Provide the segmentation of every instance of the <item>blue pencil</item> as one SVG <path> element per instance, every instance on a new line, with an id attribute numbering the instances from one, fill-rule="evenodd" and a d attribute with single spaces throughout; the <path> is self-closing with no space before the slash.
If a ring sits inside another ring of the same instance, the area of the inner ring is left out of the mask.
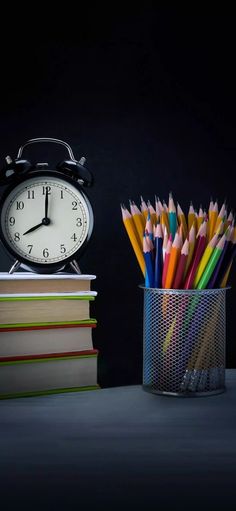
<path id="1" fill-rule="evenodd" d="M 154 281 L 154 285 L 157 289 L 162 287 L 162 280 L 163 260 L 163 250 L 162 252 L 163 244 L 163 238 L 162 231 L 160 223 L 157 223 L 155 231 L 155 250 L 156 248 L 155 255 L 155 268 Z"/>
<path id="2" fill-rule="evenodd" d="M 144 235 L 143 242 L 143 250 L 146 267 L 145 285 L 149 284 L 148 287 L 154 287 L 154 269 L 153 258 L 152 247 L 150 243 L 150 240 L 148 240 L 146 235 Z"/>

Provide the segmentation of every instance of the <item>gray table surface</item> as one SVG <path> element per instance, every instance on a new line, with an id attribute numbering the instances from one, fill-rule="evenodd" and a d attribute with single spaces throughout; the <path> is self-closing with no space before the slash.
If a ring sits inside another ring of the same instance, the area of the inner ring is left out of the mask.
<path id="1" fill-rule="evenodd" d="M 0 506 L 2 510 L 19 509 L 72 509 L 76 508 L 85 509 L 169 509 L 178 504 L 187 509 L 235 509 L 236 485 L 236 370 L 227 370 L 227 391 L 220 395 L 198 398 L 180 398 L 154 395 L 144 392 L 141 386 L 120 387 L 87 392 L 64 394 L 33 398 L 14 399 L 0 402 Z"/>

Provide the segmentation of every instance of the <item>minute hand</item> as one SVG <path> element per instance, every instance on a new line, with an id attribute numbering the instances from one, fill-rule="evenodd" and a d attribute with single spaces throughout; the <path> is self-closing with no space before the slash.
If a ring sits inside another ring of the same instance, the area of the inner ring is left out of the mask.
<path id="1" fill-rule="evenodd" d="M 25 235 L 29 233 L 32 232 L 37 229 L 43 225 L 45 224 L 42 222 L 41 223 L 36 225 L 37 226 L 34 226 L 22 234 Z"/>

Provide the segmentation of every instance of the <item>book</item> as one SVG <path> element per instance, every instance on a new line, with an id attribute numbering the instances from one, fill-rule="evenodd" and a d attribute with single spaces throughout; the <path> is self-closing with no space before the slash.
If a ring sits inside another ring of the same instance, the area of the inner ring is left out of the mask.
<path id="1" fill-rule="evenodd" d="M 87 323 L 77 322 L 72 323 L 46 324 L 41 323 L 24 325 L 20 324 L 16 325 L 1 325 L 0 332 L 0 358 L 15 356 L 31 356 L 45 354 L 56 354 L 66 352 L 75 352 L 93 349 L 92 333 L 92 329 L 96 327 L 96 320 L 90 320 Z"/>
<path id="2" fill-rule="evenodd" d="M 77 391 L 80 390 L 87 390 L 99 388 L 97 384 L 97 362 L 98 350 L 88 350 L 86 351 L 63 354 L 49 354 L 44 356 L 24 357 L 8 357 L 8 360 L 0 358 L 0 399 L 4 399 L 12 397 L 20 397 L 45 394 Z"/>
<path id="3" fill-rule="evenodd" d="M 75 293 L 64 293 L 18 294 L 0 294 L 0 324 L 6 324 L 21 323 L 48 322 L 85 320 L 90 318 L 90 301 L 94 299 L 97 294 L 95 291 L 82 291 Z"/>
<path id="4" fill-rule="evenodd" d="M 91 275 L 59 272 L 55 274 L 39 274 L 31 272 L 18 272 L 11 274 L 4 272 L 0 272 L 0 294 L 9 293 L 21 293 L 23 289 L 25 293 L 45 293 L 49 292 L 54 293 L 61 292 L 65 293 L 66 292 L 89 291 L 91 287 L 91 280 L 96 279 L 96 275 Z"/>

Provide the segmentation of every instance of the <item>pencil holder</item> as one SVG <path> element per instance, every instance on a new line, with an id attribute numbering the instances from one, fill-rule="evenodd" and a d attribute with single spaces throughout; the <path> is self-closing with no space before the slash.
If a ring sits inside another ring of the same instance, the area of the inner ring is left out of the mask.
<path id="1" fill-rule="evenodd" d="M 226 288 L 220 289 L 192 290 L 167 290 L 140 286 L 144 293 L 143 342 L 143 389 L 154 393 L 178 396 L 204 396 L 221 393 L 225 390 L 226 301 Z"/>

